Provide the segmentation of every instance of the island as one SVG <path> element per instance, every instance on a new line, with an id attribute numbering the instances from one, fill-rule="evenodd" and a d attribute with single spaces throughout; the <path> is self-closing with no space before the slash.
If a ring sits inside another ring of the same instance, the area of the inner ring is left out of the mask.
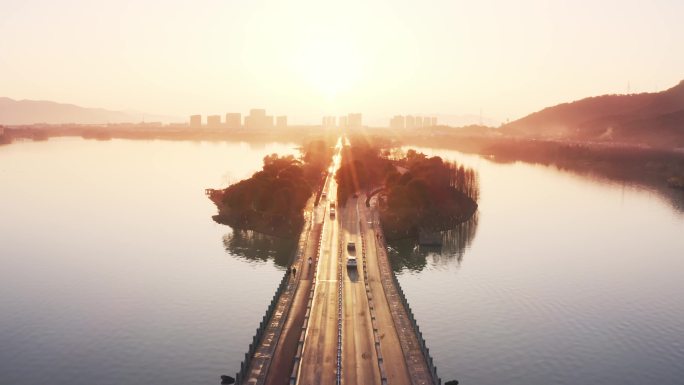
<path id="1" fill-rule="evenodd" d="M 343 147 L 342 156 L 342 163 L 336 175 L 338 186 L 338 199 L 343 204 L 351 196 L 363 191 L 371 195 L 379 195 L 380 218 L 385 236 L 388 240 L 415 237 L 422 238 L 421 242 L 429 243 L 428 238 L 433 237 L 439 232 L 451 229 L 471 218 L 476 211 L 479 194 L 478 174 L 473 170 L 453 162 L 446 162 L 439 157 L 431 157 L 411 149 L 404 152 L 399 148 L 393 147 L 384 139 L 358 136 L 351 140 L 351 145 Z"/>
<path id="2" fill-rule="evenodd" d="M 341 150 L 341 164 L 335 175 L 338 204 L 343 205 L 363 192 L 369 199 L 377 195 L 380 218 L 386 238 L 395 239 L 425 236 L 451 229 L 471 218 L 478 208 L 479 187 L 477 173 L 472 169 L 409 149 L 405 152 L 380 137 L 353 136 Z M 208 189 L 207 194 L 220 210 L 213 220 L 237 229 L 250 230 L 285 238 L 298 238 L 304 223 L 308 204 L 314 204 L 320 197 L 311 200 L 313 193 L 321 190 L 332 157 L 334 141 L 328 139 L 309 142 L 301 150 L 301 156 L 271 154 L 265 157 L 262 169 L 248 178 L 223 189 Z"/>
<path id="3" fill-rule="evenodd" d="M 225 224 L 237 229 L 253 230 L 265 234 L 286 238 L 298 237 L 304 223 L 304 210 L 313 193 L 318 190 L 323 182 L 331 154 L 331 145 L 325 140 L 316 140 L 308 143 L 300 149 L 301 156 L 270 154 L 264 158 L 262 170 L 255 173 L 249 178 L 236 183 L 224 189 L 206 189 L 207 195 L 216 205 L 220 212 L 212 218 L 218 223 Z"/>

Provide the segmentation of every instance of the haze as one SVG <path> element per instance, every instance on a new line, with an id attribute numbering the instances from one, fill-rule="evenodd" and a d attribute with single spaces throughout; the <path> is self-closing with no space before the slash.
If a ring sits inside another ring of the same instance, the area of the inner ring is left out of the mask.
<path id="1" fill-rule="evenodd" d="M 449 114 L 482 113 L 500 121 L 517 118 L 549 105 L 596 94 L 654 91 L 666 88 L 684 79 L 684 23 L 684 4 L 680 1 L 469 2 L 459 1 L 359 1 L 322 2 L 314 1 L 85 1 L 2 0 L 0 7 L 0 95 L 18 99 L 43 99 L 118 110 L 133 109 L 174 116 L 245 111 L 253 107 L 265 107 L 275 114 L 289 114 L 293 123 L 319 122 L 321 115 L 357 111 L 378 119 L 401 113 Z"/>

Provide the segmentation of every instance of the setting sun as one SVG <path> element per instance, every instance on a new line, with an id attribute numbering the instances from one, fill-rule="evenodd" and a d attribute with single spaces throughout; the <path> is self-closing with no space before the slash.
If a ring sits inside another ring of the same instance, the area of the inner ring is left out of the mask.
<path id="1" fill-rule="evenodd" d="M 351 42 L 340 37 L 324 36 L 317 36 L 302 44 L 296 54 L 293 61 L 294 70 L 306 84 L 313 88 L 315 92 L 332 99 L 339 94 L 351 90 L 359 81 L 362 74 L 362 63 L 359 53 Z"/>

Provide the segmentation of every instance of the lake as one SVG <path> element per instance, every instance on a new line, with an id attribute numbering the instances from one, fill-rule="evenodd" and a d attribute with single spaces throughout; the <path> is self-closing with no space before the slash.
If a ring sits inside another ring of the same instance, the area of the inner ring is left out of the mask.
<path id="1" fill-rule="evenodd" d="M 248 232 L 236 232 L 211 220 L 217 209 L 204 195 L 204 189 L 224 187 L 257 171 L 265 154 L 297 152 L 296 145 L 275 143 L 140 141 L 119 140 L 101 141 L 68 138 L 37 142 L 18 142 L 0 148 L 0 384 L 215 384 L 221 374 L 235 374 L 288 262 L 290 243 Z M 392 244 L 391 259 L 443 380 L 457 379 L 463 384 L 682 384 L 684 367 L 684 215 L 658 194 L 644 189 L 556 170 L 552 167 L 521 163 L 499 164 L 483 158 L 446 150 L 420 149 L 476 168 L 480 175 L 480 207 L 475 218 L 444 235 L 446 243 L 442 249 L 421 249 L 406 241 Z"/>

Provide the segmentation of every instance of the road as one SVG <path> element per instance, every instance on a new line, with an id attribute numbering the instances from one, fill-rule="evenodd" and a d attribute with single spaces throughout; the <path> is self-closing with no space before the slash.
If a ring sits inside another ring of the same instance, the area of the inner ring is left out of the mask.
<path id="1" fill-rule="evenodd" d="M 339 238 L 338 240 L 339 226 L 338 221 L 333 219 L 324 221 L 322 231 L 320 253 L 317 261 L 316 276 L 316 282 L 314 290 L 314 298 L 311 309 L 308 325 L 305 336 L 301 362 L 297 379 L 298 384 L 306 385 L 335 384 L 337 380 L 337 374 L 338 360 L 337 356 L 338 346 L 338 316 L 340 257 Z M 319 206 L 325 207 L 326 213 L 330 212 L 329 202 L 335 202 L 337 186 L 331 177 L 326 188 L 328 199 L 320 201 Z"/>
<path id="2" fill-rule="evenodd" d="M 362 243 L 359 230 L 358 199 L 351 199 L 344 208 L 339 209 L 340 234 L 338 234 L 343 248 L 343 257 L 350 253 L 358 258 L 358 268 L 346 268 L 344 274 L 343 316 L 343 343 L 342 350 L 343 354 L 342 371 L 345 384 L 380 384 L 381 380 L 369 307 L 369 303 L 364 283 Z M 348 242 L 354 242 L 357 251 L 349 252 L 346 246 Z"/>
<path id="3" fill-rule="evenodd" d="M 377 232 L 372 213 L 365 205 L 365 196 L 350 198 L 345 205 L 340 205 L 336 200 L 337 183 L 329 176 L 324 187 L 325 196 L 315 209 L 312 236 L 320 238 L 309 243 L 304 256 L 312 259 L 312 265 L 304 264 L 298 272 L 299 284 L 288 316 L 278 340 L 264 384 L 289 385 L 291 376 L 299 385 L 366 384 L 418 385 L 431 383 L 430 378 L 413 329 L 408 322 L 405 310 L 390 277 L 392 273 Z M 347 268 L 348 242 L 354 242 L 356 250 L 350 253 L 358 258 L 358 268 Z M 340 165 L 339 146 L 330 170 L 332 176 Z M 336 207 L 336 214 L 331 216 L 331 202 Z"/>

